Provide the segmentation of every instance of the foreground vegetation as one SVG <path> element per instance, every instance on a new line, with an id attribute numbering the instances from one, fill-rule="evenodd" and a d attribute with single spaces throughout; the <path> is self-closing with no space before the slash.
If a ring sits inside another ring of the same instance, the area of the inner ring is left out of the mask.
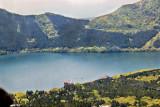
<path id="1" fill-rule="evenodd" d="M 7 51 L 0 50 L 0 55 L 6 55 L 7 53 Z"/>
<path id="2" fill-rule="evenodd" d="M 143 106 L 156 107 L 160 107 L 160 69 L 151 69 L 149 70 L 144 70 L 130 73 L 115 75 L 115 76 L 104 79 L 97 80 L 93 82 L 89 82 L 81 84 L 77 83 L 73 85 L 68 86 L 64 86 L 64 87 L 60 89 L 54 88 L 49 91 L 38 91 L 34 92 L 32 91 L 28 91 L 25 93 L 12 93 L 11 96 L 13 97 L 15 104 L 19 103 L 21 107 L 32 106 L 36 106 L 61 107 L 87 107 L 103 105 L 112 105 L 112 107 L 130 107 L 139 106 L 139 107 Z"/>

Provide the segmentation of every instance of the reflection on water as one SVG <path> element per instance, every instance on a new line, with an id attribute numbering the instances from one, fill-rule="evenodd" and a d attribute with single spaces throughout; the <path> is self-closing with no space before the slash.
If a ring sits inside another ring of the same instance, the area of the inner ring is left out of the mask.
<path id="1" fill-rule="evenodd" d="M 160 67 L 160 53 L 156 52 L 157 53 L 148 52 L 144 52 L 142 53 L 108 53 L 104 54 L 92 53 L 70 54 L 66 53 L 62 54 L 48 53 L 41 53 L 21 54 L 1 56 L 0 57 L 0 87 L 4 87 L 7 91 L 12 92 L 17 92 L 29 90 L 49 90 L 54 87 L 56 87 L 60 88 L 63 86 L 63 82 L 67 80 L 69 80 L 75 82 L 81 82 L 79 83 L 86 82 L 92 80 L 98 79 L 100 77 L 104 75 L 108 75 L 111 76 L 117 74 L 130 72 L 143 69 L 158 68 Z"/>

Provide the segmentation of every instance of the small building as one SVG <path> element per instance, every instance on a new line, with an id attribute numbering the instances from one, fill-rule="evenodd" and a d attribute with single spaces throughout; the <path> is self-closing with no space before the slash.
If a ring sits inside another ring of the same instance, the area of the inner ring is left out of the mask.
<path id="1" fill-rule="evenodd" d="M 92 80 L 90 81 L 88 82 L 91 83 L 92 83 L 96 80 Z"/>
<path id="2" fill-rule="evenodd" d="M 73 81 L 72 83 L 68 82 L 64 82 L 64 86 L 73 85 L 74 85 Z"/>
<path id="3" fill-rule="evenodd" d="M 10 107 L 19 107 L 21 105 L 17 104 L 14 104 L 10 105 Z"/>
<path id="4" fill-rule="evenodd" d="M 160 91 L 160 87 L 159 88 L 158 86 L 157 91 Z"/>
<path id="5" fill-rule="evenodd" d="M 106 75 L 101 77 L 99 78 L 101 79 L 105 79 L 110 77 Z"/>
<path id="6" fill-rule="evenodd" d="M 111 107 L 111 105 L 101 105 L 98 107 Z"/>

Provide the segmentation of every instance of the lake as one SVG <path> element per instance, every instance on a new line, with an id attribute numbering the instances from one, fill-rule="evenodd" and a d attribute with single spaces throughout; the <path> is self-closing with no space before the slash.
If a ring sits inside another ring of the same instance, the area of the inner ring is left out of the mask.
<path id="1" fill-rule="evenodd" d="M 137 52 L 135 53 L 77 53 L 73 54 L 67 53 L 38 53 L 20 54 L 8 55 L 0 56 L 0 87 L 3 87 L 6 91 L 11 92 L 24 92 L 28 90 L 49 90 L 55 87 L 59 88 L 63 87 L 63 83 L 70 80 L 70 81 L 82 83 L 85 82 L 98 79 L 102 76 L 107 75 L 111 76 L 114 75 L 118 74 L 131 72 L 144 69 L 159 68 L 160 66 L 160 53 L 156 52 L 155 53 L 151 52 Z"/>

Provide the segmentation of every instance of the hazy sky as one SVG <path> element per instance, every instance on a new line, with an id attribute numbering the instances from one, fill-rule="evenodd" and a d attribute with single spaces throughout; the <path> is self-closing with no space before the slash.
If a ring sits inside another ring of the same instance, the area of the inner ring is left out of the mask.
<path id="1" fill-rule="evenodd" d="M 94 17 L 106 14 L 114 11 L 121 6 L 125 4 L 130 4 L 141 0 L 0 0 L 0 8 L 2 8 L 15 13 L 26 15 L 31 14 L 41 14 L 45 12 L 50 12 L 76 18 L 83 18 Z"/>

